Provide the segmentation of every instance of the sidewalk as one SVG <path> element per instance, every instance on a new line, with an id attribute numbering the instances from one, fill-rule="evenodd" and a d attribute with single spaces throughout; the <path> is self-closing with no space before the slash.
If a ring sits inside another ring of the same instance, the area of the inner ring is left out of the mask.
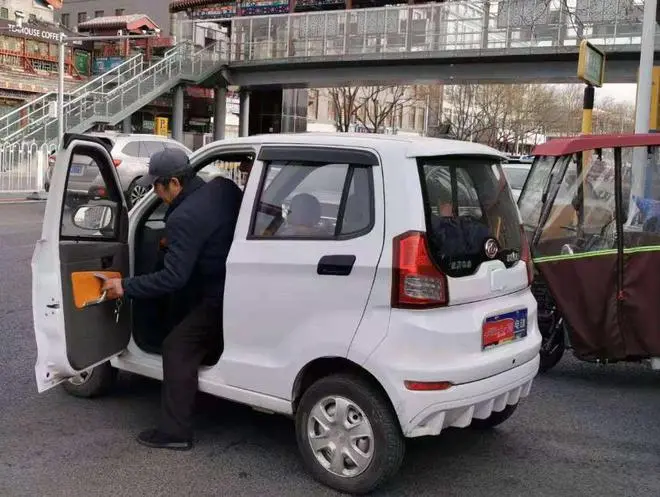
<path id="1" fill-rule="evenodd" d="M 46 192 L 22 193 L 6 193 L 0 192 L 0 204 L 15 203 L 29 202 L 42 201 L 46 201 Z"/>

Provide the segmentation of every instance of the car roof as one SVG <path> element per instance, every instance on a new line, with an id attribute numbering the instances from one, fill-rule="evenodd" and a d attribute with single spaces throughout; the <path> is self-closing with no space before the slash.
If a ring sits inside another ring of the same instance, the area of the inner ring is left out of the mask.
<path id="1" fill-rule="evenodd" d="M 424 157 L 442 155 L 482 155 L 501 158 L 506 158 L 505 154 L 493 148 L 478 143 L 440 138 L 362 133 L 330 133 L 307 132 L 303 133 L 267 134 L 225 139 L 222 144 L 241 146 L 250 144 L 269 145 L 307 145 L 363 147 L 377 147 L 381 144 L 390 146 L 399 146 L 405 149 L 406 157 Z"/>

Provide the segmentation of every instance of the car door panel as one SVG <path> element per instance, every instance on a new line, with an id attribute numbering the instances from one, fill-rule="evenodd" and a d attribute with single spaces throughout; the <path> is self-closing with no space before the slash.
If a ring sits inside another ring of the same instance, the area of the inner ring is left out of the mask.
<path id="1" fill-rule="evenodd" d="M 107 350 L 122 349 L 127 345 L 130 338 L 130 328 L 128 307 L 119 313 L 119 323 L 115 318 L 116 301 L 109 299 L 102 303 L 79 308 L 76 301 L 84 299 L 87 301 L 101 297 L 101 281 L 93 276 L 94 272 L 113 277 L 120 277 L 127 274 L 128 264 L 128 250 L 126 244 L 116 243 L 106 243 L 84 242 L 76 244 L 63 243 L 60 247 L 61 273 L 64 318 L 66 327 L 67 355 L 70 364 L 76 370 L 82 370 L 95 364 L 107 357 Z M 88 292 L 77 291 L 83 295 L 76 298 L 76 291 L 81 282 L 89 288 Z M 110 267 L 103 269 L 103 258 L 112 257 L 112 263 Z M 91 276 L 81 281 L 81 275 L 86 273 Z M 74 288 L 74 277 L 79 285 Z"/>
<path id="2" fill-rule="evenodd" d="M 370 186 L 368 205 L 373 223 L 355 235 L 331 239 L 300 238 L 268 236 L 272 222 L 258 220 L 257 209 L 277 215 L 279 201 L 259 200 L 262 185 L 268 184 L 277 189 L 291 183 L 285 177 L 271 176 L 266 158 L 256 162 L 248 182 L 242 207 L 227 265 L 224 307 L 224 324 L 225 346 L 221 362 L 223 379 L 231 386 L 281 398 L 290 398 L 295 377 L 306 363 L 319 357 L 346 357 L 351 341 L 359 326 L 370 294 L 383 245 L 384 208 L 382 202 L 382 169 L 377 165 L 369 165 L 365 169 Z M 292 167 L 288 154 L 281 157 L 282 168 Z M 310 192 L 308 182 L 299 184 L 295 192 Z M 345 198 L 349 189 L 344 186 L 336 189 L 338 197 Z M 317 199 L 322 198 L 318 190 L 326 185 L 321 184 L 315 191 Z M 255 230 L 265 236 L 253 236 L 252 226 Z M 328 160 L 333 161 L 334 155 L 329 151 Z M 319 154 L 313 154 L 312 159 L 319 161 Z M 343 212 L 343 207 L 335 207 L 335 211 Z M 340 162 L 344 156 L 337 156 L 336 163 Z M 349 155 L 350 160 L 359 160 L 353 155 Z M 250 311 L 252 303 L 256 306 L 255 311 Z"/>
<path id="3" fill-rule="evenodd" d="M 122 352 L 130 340 L 129 313 L 127 308 L 115 318 L 116 301 L 101 298 L 101 280 L 95 282 L 94 272 L 106 277 L 127 276 L 129 271 L 128 230 L 128 215 L 108 146 L 94 137 L 66 134 L 58 154 L 47 203 L 41 239 L 37 243 L 32 261 L 34 326 L 38 352 L 35 370 L 38 390 L 43 391 Z M 73 190 L 69 186 L 69 174 L 72 158 L 76 153 L 90 157 L 100 170 L 108 191 L 108 198 L 103 200 L 86 198 L 81 206 L 73 206 L 66 200 Z M 78 217 L 81 209 L 101 209 L 105 214 L 92 218 L 101 223 L 108 219 L 107 226 L 88 229 Z M 96 304 L 83 305 L 90 300 L 99 300 Z"/>

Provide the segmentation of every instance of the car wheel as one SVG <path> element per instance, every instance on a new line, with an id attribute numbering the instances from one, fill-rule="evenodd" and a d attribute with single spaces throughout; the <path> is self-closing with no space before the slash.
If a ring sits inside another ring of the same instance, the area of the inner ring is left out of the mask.
<path id="1" fill-rule="evenodd" d="M 298 445 L 304 464 L 317 481 L 334 489 L 351 494 L 362 494 L 370 492 L 379 486 L 398 471 L 402 463 L 405 451 L 405 442 L 398 419 L 386 398 L 377 388 L 359 376 L 339 374 L 323 378 L 314 383 L 304 392 L 296 413 L 296 432 Z"/>
<path id="2" fill-rule="evenodd" d="M 133 207 L 140 199 L 150 191 L 150 187 L 145 187 L 137 184 L 138 178 L 136 178 L 131 184 L 128 189 L 126 193 L 126 198 L 128 205 L 129 209 Z"/>
<path id="3" fill-rule="evenodd" d="M 71 395 L 83 398 L 89 398 L 101 396 L 109 392 L 112 388 L 116 380 L 118 370 L 112 367 L 108 361 L 97 366 L 90 371 L 69 379 L 62 384 L 65 391 Z"/>
<path id="4" fill-rule="evenodd" d="M 474 418 L 471 423 L 470 427 L 476 429 L 487 430 L 495 427 L 509 419 L 516 410 L 518 406 L 518 403 L 512 405 L 510 404 L 505 407 L 502 411 L 493 411 L 489 417 L 484 419 L 478 419 Z"/>

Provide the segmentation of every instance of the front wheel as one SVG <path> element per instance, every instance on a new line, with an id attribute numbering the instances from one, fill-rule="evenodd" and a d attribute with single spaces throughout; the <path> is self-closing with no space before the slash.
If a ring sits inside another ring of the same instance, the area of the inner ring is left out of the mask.
<path id="1" fill-rule="evenodd" d="M 101 396 L 109 392 L 114 385 L 117 376 L 118 370 L 112 367 L 108 361 L 97 366 L 91 370 L 69 379 L 62 384 L 65 391 L 74 397 L 91 398 Z"/>
<path id="2" fill-rule="evenodd" d="M 370 493 L 398 471 L 402 463 L 405 451 L 405 441 L 397 418 L 384 395 L 373 385 L 357 375 L 337 374 L 320 379 L 303 393 L 296 415 L 296 430 L 298 446 L 305 466 L 319 482 L 339 491 L 354 494 Z"/>
<path id="3" fill-rule="evenodd" d="M 518 404 L 508 404 L 502 411 L 493 411 L 490 416 L 484 419 L 478 419 L 474 418 L 471 423 L 470 427 L 475 429 L 486 430 L 491 429 L 495 427 L 509 419 L 517 409 Z"/>

